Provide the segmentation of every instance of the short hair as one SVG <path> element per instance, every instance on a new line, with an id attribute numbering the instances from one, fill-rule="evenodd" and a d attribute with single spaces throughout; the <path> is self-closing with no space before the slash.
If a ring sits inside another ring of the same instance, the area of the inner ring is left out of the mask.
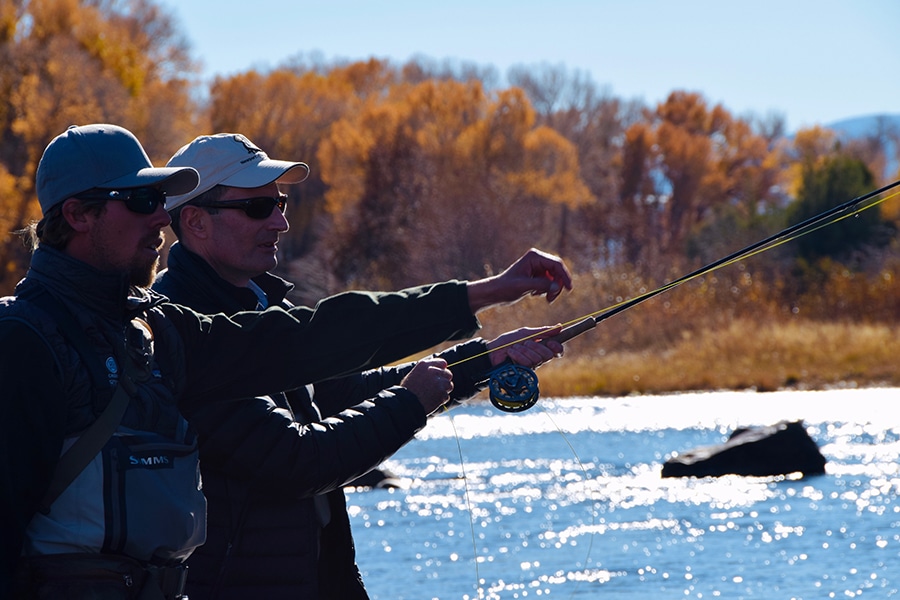
<path id="1" fill-rule="evenodd" d="M 181 228 L 180 221 L 182 209 L 187 206 L 199 204 L 212 203 L 220 201 L 229 187 L 221 184 L 215 186 L 193 198 L 189 201 L 177 207 L 170 212 L 171 222 L 171 227 L 176 236 L 181 240 Z M 216 214 L 219 210 L 213 207 L 204 207 L 211 214 Z"/>
<path id="2" fill-rule="evenodd" d="M 65 202 L 59 202 L 50 208 L 40 221 L 32 221 L 22 229 L 15 232 L 23 237 L 25 245 L 32 251 L 42 244 L 58 250 L 64 250 L 74 234 L 74 230 L 62 214 L 62 207 Z M 104 210 L 107 200 L 103 199 L 75 199 L 81 203 L 85 211 L 98 215 Z"/>

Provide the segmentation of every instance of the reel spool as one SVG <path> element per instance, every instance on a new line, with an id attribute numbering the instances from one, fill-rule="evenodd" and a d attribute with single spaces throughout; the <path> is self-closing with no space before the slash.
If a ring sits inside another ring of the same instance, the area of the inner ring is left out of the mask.
<path id="1" fill-rule="evenodd" d="M 539 398 L 539 389 L 537 376 L 532 369 L 511 363 L 503 363 L 490 373 L 489 384 L 490 401 L 498 409 L 505 412 L 522 412 L 534 406 Z"/>

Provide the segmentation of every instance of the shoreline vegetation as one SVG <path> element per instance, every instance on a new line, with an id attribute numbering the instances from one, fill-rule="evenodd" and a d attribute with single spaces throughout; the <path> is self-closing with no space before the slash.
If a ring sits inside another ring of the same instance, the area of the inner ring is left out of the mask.
<path id="1" fill-rule="evenodd" d="M 746 390 L 767 391 L 900 386 L 900 327 L 894 314 L 900 305 L 900 288 L 895 277 L 875 274 L 867 280 L 837 268 L 817 287 L 804 292 L 784 292 L 785 286 L 772 286 L 745 264 L 736 269 L 692 281 L 616 315 L 565 344 L 565 355 L 536 370 L 543 397 L 602 396 L 617 397 L 635 394 L 660 394 L 697 391 Z M 512 307 L 492 309 L 480 315 L 485 340 L 515 327 L 558 323 L 561 315 L 588 315 L 600 305 L 608 307 L 646 292 L 645 286 L 608 292 L 621 277 L 596 274 L 592 276 L 576 276 L 574 289 L 552 305 L 529 298 Z"/>
<path id="2" fill-rule="evenodd" d="M 800 390 L 900 386 L 897 360 L 900 355 L 900 338 L 897 326 L 883 324 L 827 323 L 808 321 L 766 324 L 742 319 L 722 330 L 708 331 L 689 336 L 670 347 L 608 353 L 602 356 L 567 351 L 565 356 L 538 369 L 542 396 L 549 397 L 591 396 L 622 396 L 632 394 L 660 394 L 676 392 L 729 390 L 754 390 L 762 392 L 790 389 Z"/>
<path id="3" fill-rule="evenodd" d="M 374 58 L 352 62 L 299 55 L 271 68 L 253 68 L 208 82 L 196 79 L 196 64 L 175 17 L 156 2 L 49 1 L 4 3 L 4 61 L 0 62 L 0 133 L 0 230 L 14 233 L 41 216 L 34 189 L 36 161 L 48 142 L 73 123 L 117 123 L 137 135 L 154 165 L 162 166 L 177 148 L 203 133 L 240 132 L 274 158 L 309 162 L 309 179 L 290 189 L 290 229 L 279 236 L 279 274 L 297 284 L 288 299 L 311 307 L 323 297 L 350 289 L 395 290 L 433 281 L 489 277 L 533 246 L 565 258 L 576 286 L 550 306 L 536 298 L 480 315 L 485 340 L 518 327 L 575 322 L 645 294 L 750 245 L 758 250 L 619 313 L 566 344 L 566 356 L 538 370 L 544 396 L 611 395 L 728 389 L 811 389 L 838 386 L 899 385 L 897 329 L 900 323 L 900 115 L 871 115 L 855 133 L 819 124 L 789 133 L 780 115 L 739 115 L 700 92 L 676 88 L 658 102 L 621 98 L 563 65 L 517 65 L 502 75 L 491 66 L 439 64 L 422 56 L 401 64 Z M 10 295 L 30 264 L 29 247 L 9 232 L 0 241 L 0 292 Z M 754 243 L 825 214 L 831 218 L 760 247 Z M 831 209 L 864 198 L 852 211 L 834 214 Z"/>

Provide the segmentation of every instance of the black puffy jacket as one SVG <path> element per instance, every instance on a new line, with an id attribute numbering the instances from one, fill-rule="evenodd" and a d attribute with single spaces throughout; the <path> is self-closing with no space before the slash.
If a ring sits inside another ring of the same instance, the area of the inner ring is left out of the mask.
<path id="1" fill-rule="evenodd" d="M 188 420 L 216 403 L 225 409 L 228 401 L 304 386 L 319 377 L 344 375 L 398 359 L 450 338 L 469 337 L 478 326 L 471 313 L 464 283 L 447 282 L 391 294 L 347 293 L 321 301 L 314 310 L 300 306 L 287 311 L 275 307 L 263 312 L 207 315 L 164 301 L 158 294 L 129 287 L 125 275 L 101 272 L 60 252 L 40 246 L 32 258 L 31 268 L 16 292 L 38 287 L 68 306 L 101 357 L 109 356 L 110 347 L 121 344 L 134 317 L 141 317 L 156 335 L 153 379 L 139 384 L 140 408 L 154 421 L 157 409 L 173 401 Z M 49 481 L 66 437 L 76 437 L 104 409 L 92 395 L 88 368 L 54 328 L 52 319 L 25 299 L 10 297 L 0 300 L 0 490 L 0 597 L 6 596 L 21 553 L 33 547 L 25 533 Z M 80 522 L 56 523 L 57 552 L 120 552 L 138 559 L 154 553 L 155 540 L 147 540 L 135 553 L 104 547 L 102 539 L 85 538 Z M 166 549 L 172 560 L 189 552 L 195 541 L 196 524 L 204 522 L 204 515 L 192 506 L 167 506 L 158 516 L 160 523 L 186 523 L 184 536 L 192 546 Z M 105 503 L 98 486 L 93 497 L 62 494 L 49 513 L 75 514 L 80 507 L 103 511 Z M 196 482 L 177 482 L 164 493 L 174 496 L 196 494 Z M 68 506 L 57 512 L 59 502 Z"/>
<path id="2" fill-rule="evenodd" d="M 227 410 L 203 410 L 190 420 L 199 433 L 204 492 L 208 501 L 208 541 L 189 558 L 188 592 L 192 600 L 264 598 L 322 598 L 347 599 L 368 598 L 358 570 L 342 486 L 379 464 L 412 438 L 427 419 L 416 397 L 397 385 L 411 365 L 376 370 L 231 404 Z M 254 308 L 258 298 L 250 289 L 236 287 L 221 279 L 203 259 L 176 243 L 170 251 L 167 270 L 160 274 L 154 288 L 174 301 L 204 312 L 220 311 L 230 313 Z M 477 392 L 491 361 L 483 355 L 454 367 L 454 399 L 463 399 Z M 289 305 L 284 298 L 292 285 L 269 273 L 253 279 L 273 304 Z M 474 340 L 441 353 L 450 363 L 485 351 L 482 340 Z"/>

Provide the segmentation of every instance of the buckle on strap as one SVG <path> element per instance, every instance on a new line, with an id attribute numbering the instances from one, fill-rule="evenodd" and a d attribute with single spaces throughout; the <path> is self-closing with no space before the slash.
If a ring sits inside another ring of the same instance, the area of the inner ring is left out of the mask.
<path id="1" fill-rule="evenodd" d="M 50 586 L 56 589 L 61 585 L 70 585 L 76 582 L 80 585 L 90 585 L 94 582 L 107 586 L 110 582 L 118 582 L 122 589 L 132 589 L 126 597 L 141 600 L 186 600 L 184 592 L 188 567 L 182 565 L 167 567 L 149 565 L 125 556 L 82 553 L 66 553 L 21 558 L 18 564 L 14 587 L 22 597 L 38 596 L 37 590 Z"/>
<path id="2" fill-rule="evenodd" d="M 185 564 L 173 567 L 165 567 L 149 566 L 145 567 L 146 570 L 156 582 L 160 590 L 163 594 L 166 600 L 182 600 L 184 597 L 184 592 L 186 581 L 188 568 Z"/>

